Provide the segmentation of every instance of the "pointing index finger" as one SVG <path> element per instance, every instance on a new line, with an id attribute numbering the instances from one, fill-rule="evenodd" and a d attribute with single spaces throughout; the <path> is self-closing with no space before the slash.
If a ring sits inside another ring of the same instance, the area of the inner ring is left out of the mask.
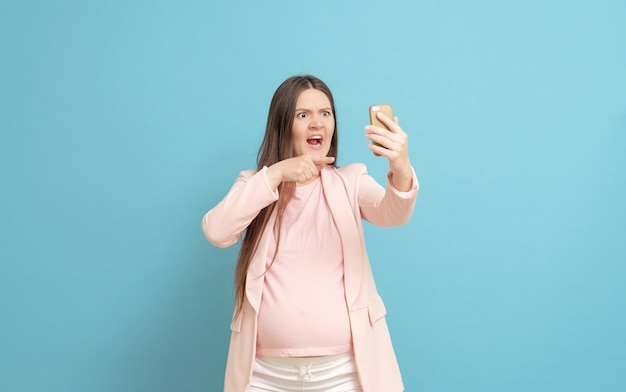
<path id="1" fill-rule="evenodd" d="M 313 158 L 313 162 L 316 164 L 327 164 L 332 163 L 336 160 L 335 159 L 334 157 L 320 157 L 318 158 Z"/>

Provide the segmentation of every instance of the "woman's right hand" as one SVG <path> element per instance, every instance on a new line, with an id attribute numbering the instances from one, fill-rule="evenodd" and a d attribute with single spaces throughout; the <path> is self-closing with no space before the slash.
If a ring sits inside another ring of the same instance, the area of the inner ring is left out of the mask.
<path id="1" fill-rule="evenodd" d="M 289 158 L 274 164 L 267 169 L 268 178 L 274 191 L 283 181 L 295 181 L 301 184 L 307 183 L 319 176 L 320 171 L 326 164 L 330 164 L 335 161 L 335 157 L 316 157 L 307 154 L 296 157 Z"/>

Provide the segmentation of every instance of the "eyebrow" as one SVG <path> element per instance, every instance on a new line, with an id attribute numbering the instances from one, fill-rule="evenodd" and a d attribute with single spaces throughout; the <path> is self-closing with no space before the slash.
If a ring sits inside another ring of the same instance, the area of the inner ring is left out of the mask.
<path id="1" fill-rule="evenodd" d="M 310 109 L 300 108 L 296 108 L 296 112 L 300 111 L 307 112 L 311 112 L 311 110 Z M 325 108 L 321 108 L 320 111 L 331 111 L 333 110 L 329 107 L 323 107 Z"/>

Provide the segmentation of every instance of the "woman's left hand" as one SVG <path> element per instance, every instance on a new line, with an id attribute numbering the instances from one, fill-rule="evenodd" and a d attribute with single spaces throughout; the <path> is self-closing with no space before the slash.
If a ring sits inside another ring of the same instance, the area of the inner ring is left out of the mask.
<path id="1" fill-rule="evenodd" d="M 366 126 L 366 138 L 374 143 L 369 145 L 369 149 L 376 154 L 388 158 L 390 169 L 393 174 L 392 181 L 395 187 L 401 191 L 408 191 L 412 185 L 412 171 L 408 151 L 408 136 L 398 124 L 398 117 L 394 117 L 393 120 L 379 112 L 377 115 L 379 120 L 386 125 L 388 129 L 383 128 L 371 125 Z"/>

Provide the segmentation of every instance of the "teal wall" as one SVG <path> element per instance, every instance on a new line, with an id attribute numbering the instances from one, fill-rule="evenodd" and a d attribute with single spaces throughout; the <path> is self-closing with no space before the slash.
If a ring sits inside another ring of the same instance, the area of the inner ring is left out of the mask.
<path id="1" fill-rule="evenodd" d="M 626 391 L 626 23 L 626 1 L 410 1 L 314 2 L 100 1 L 0 1 L 0 10 L 0 391 L 220 391 L 226 357 L 232 301 L 232 276 L 237 249 L 214 249 L 200 231 L 200 217 L 223 197 L 239 171 L 253 167 L 273 90 L 289 75 L 311 72 L 327 82 L 336 96 L 340 142 L 339 165 L 363 161 L 377 180 L 384 181 L 387 164 L 369 153 L 363 131 L 370 103 L 391 102 L 410 138 L 410 154 L 422 185 L 413 221 L 398 229 L 366 228 L 369 250 L 408 391 L 440 392 L 475 391 Z"/>

